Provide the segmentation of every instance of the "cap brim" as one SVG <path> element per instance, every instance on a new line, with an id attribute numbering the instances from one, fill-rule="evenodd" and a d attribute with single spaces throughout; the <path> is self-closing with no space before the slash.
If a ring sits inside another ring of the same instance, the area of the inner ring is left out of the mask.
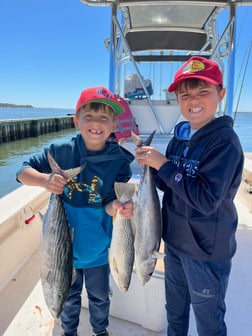
<path id="1" fill-rule="evenodd" d="M 181 82 L 187 80 L 185 79 L 189 79 L 193 78 L 202 80 L 214 85 L 219 85 L 219 83 L 210 78 L 198 75 L 192 75 L 190 76 L 183 76 L 183 78 L 180 78 L 173 82 L 168 88 L 168 92 L 172 92 L 176 91 L 177 87 Z"/>

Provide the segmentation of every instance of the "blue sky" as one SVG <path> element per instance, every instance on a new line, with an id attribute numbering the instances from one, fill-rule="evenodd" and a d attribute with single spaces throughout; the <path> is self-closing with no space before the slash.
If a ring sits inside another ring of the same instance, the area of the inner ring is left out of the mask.
<path id="1" fill-rule="evenodd" d="M 109 60 L 109 55 L 104 46 L 104 39 L 110 35 L 110 10 L 106 7 L 100 7 L 86 6 L 78 0 L 45 0 L 41 1 L 29 0 L 9 0 L 0 2 L 0 103 L 30 104 L 36 107 L 74 108 L 79 95 L 83 88 L 99 85 L 108 86 Z M 237 37 L 238 53 L 236 57 L 237 69 L 237 78 L 248 47 L 252 40 L 251 24 L 252 6 L 248 8 L 239 8 L 241 14 L 237 23 L 238 39 Z M 251 97 L 252 81 L 251 76 L 245 75 L 239 110 L 252 111 L 252 101 Z M 252 73 L 252 50 L 246 73 Z"/>

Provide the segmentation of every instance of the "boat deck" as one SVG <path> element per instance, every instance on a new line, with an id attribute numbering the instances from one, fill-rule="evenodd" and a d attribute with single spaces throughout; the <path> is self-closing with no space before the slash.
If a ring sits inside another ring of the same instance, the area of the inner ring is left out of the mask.
<path id="1" fill-rule="evenodd" d="M 53 320 L 46 306 L 43 298 L 42 289 L 39 278 L 39 253 L 36 252 L 4 290 L 0 294 L 0 334 L 4 336 L 15 336 L 19 335 L 32 336 L 58 336 L 62 333 L 59 322 Z M 250 265 L 249 259 L 252 254 L 252 214 L 249 210 L 240 200 L 238 195 L 236 202 L 239 213 L 239 225 L 237 233 L 238 249 L 233 261 L 233 265 L 227 297 L 227 308 L 226 320 L 228 327 L 228 336 L 234 336 L 240 335 L 245 336 L 251 335 L 252 325 L 251 313 L 252 291 L 252 269 Z M 138 324 L 128 321 L 125 315 L 125 320 L 111 316 L 109 330 L 111 336 L 166 336 L 166 329 L 159 331 L 151 331 Z M 88 311 L 83 306 L 80 319 L 79 336 L 87 336 L 92 334 L 89 322 Z M 189 335 L 193 336 L 197 335 L 193 314 L 191 314 L 191 319 Z M 137 298 L 131 309 L 137 314 Z M 125 303 L 122 298 L 120 304 L 123 309 Z M 157 306 L 157 301 L 152 303 Z M 122 297 L 127 294 L 122 293 Z"/>

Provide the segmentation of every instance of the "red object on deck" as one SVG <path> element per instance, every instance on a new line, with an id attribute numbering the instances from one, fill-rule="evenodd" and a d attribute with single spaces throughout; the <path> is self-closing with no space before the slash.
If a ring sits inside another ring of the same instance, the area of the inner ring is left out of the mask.
<path id="1" fill-rule="evenodd" d="M 131 137 L 131 131 L 134 131 L 135 134 L 139 135 L 140 133 L 135 119 L 132 113 L 128 103 L 124 98 L 120 97 L 119 96 L 119 101 L 121 105 L 123 105 L 125 111 L 121 114 L 117 116 L 118 124 L 117 128 L 114 132 L 116 139 L 118 140 L 126 138 Z"/>
<path id="2" fill-rule="evenodd" d="M 34 218 L 35 220 L 35 215 L 34 214 L 23 222 L 27 225 L 29 225 L 32 221 Z"/>

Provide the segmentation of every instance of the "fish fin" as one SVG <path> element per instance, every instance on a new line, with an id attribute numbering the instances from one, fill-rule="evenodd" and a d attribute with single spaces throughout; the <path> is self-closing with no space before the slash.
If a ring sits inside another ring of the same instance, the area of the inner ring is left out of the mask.
<path id="1" fill-rule="evenodd" d="M 162 253 L 157 251 L 153 251 L 152 256 L 152 257 L 157 259 L 164 258 L 165 254 L 166 253 Z"/>
<path id="2" fill-rule="evenodd" d="M 134 215 L 131 219 L 131 221 L 132 233 L 135 240 L 136 232 L 136 224 L 134 220 Z"/>
<path id="3" fill-rule="evenodd" d="M 42 222 L 43 220 L 45 215 L 42 214 L 41 211 L 38 211 L 38 214 L 41 220 Z"/>
<path id="4" fill-rule="evenodd" d="M 52 172 L 60 174 L 66 178 L 70 178 L 74 176 L 79 174 L 85 167 L 87 163 L 84 164 L 80 167 L 78 167 L 66 170 L 61 169 L 57 163 L 54 159 L 49 151 L 48 151 L 47 155 L 50 167 L 51 167 Z"/>
<path id="5" fill-rule="evenodd" d="M 115 192 L 118 200 L 122 203 L 126 203 L 128 202 L 132 199 L 135 192 L 135 184 L 133 183 L 127 183 L 119 182 L 115 182 L 114 185 Z"/>
<path id="6" fill-rule="evenodd" d="M 50 270 L 47 272 L 46 281 L 49 283 L 51 283 L 52 279 L 51 281 L 52 276 L 52 272 Z"/>
<path id="7" fill-rule="evenodd" d="M 118 270 L 118 266 L 117 262 L 115 258 L 113 258 L 112 262 L 113 268 L 117 274 L 119 271 Z"/>
<path id="8" fill-rule="evenodd" d="M 143 142 L 139 136 L 132 130 L 131 131 L 131 137 L 134 143 L 137 147 L 141 147 L 143 144 Z"/>
<path id="9" fill-rule="evenodd" d="M 75 268 L 73 266 L 72 275 L 71 285 L 74 285 L 72 284 L 76 281 L 77 277 L 77 273 Z"/>
<path id="10" fill-rule="evenodd" d="M 70 234 L 72 243 L 73 242 L 74 234 L 74 229 L 72 228 L 70 228 Z"/>
<path id="11" fill-rule="evenodd" d="M 113 214 L 113 218 L 112 222 L 114 223 L 115 222 L 118 211 L 117 211 Z"/>

